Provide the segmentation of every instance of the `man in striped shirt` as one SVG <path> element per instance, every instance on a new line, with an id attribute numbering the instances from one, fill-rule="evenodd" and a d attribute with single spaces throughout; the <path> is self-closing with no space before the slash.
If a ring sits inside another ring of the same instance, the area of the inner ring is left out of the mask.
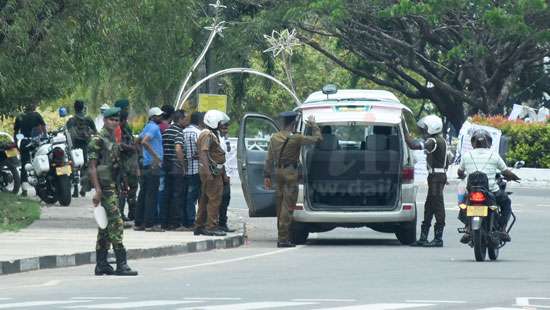
<path id="1" fill-rule="evenodd" d="M 182 213 L 185 202 L 186 191 L 185 180 L 185 159 L 182 151 L 184 143 L 183 138 L 183 131 L 187 124 L 185 112 L 181 110 L 173 112 L 173 124 L 163 132 L 163 140 L 164 158 L 163 167 L 165 175 L 165 186 L 163 192 L 161 222 L 165 229 L 171 230 L 186 231 L 185 227 L 181 227 L 183 214 Z"/>
<path id="2" fill-rule="evenodd" d="M 199 161 L 197 143 L 198 137 L 203 129 L 203 123 L 204 113 L 200 112 L 194 112 L 191 116 L 190 125 L 183 130 L 184 148 L 184 152 L 187 164 L 185 180 L 187 188 L 186 195 L 186 200 L 182 222 L 183 226 L 190 228 L 194 227 L 196 212 L 196 206 L 200 193 L 201 183 L 199 173 Z"/>

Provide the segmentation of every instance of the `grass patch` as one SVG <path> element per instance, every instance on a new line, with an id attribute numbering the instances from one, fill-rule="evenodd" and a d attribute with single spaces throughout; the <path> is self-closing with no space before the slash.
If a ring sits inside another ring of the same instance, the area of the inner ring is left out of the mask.
<path id="1" fill-rule="evenodd" d="M 8 193 L 0 193 L 0 232 L 7 231 L 16 231 L 26 227 L 36 220 L 40 218 L 40 206 L 39 202 L 12 194 Z"/>

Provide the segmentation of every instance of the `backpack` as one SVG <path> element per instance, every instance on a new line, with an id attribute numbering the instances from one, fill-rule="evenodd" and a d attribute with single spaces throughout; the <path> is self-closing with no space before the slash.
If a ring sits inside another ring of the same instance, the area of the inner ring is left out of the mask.
<path id="1" fill-rule="evenodd" d="M 78 117 L 76 116 L 72 118 L 72 126 L 70 126 L 69 131 L 70 134 L 73 141 L 77 141 L 86 142 L 90 140 L 92 136 L 92 130 L 90 127 L 86 118 Z"/>
<path id="2" fill-rule="evenodd" d="M 486 191 L 489 191 L 489 183 L 487 175 L 480 170 L 475 162 L 473 158 L 473 154 L 472 156 L 470 152 L 470 155 L 474 164 L 476 168 L 476 171 L 468 175 L 467 184 L 467 191 L 470 192 L 472 187 L 473 188 L 481 188 Z M 492 156 L 492 153 L 490 158 L 489 156 L 489 160 Z"/>

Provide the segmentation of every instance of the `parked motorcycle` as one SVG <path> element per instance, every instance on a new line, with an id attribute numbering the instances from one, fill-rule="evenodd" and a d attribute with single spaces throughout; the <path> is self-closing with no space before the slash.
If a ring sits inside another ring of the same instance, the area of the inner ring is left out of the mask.
<path id="1" fill-rule="evenodd" d="M 0 133 L 0 135 L 5 136 L 9 139 L 9 141 L 0 143 L 0 192 L 10 192 L 16 194 L 18 193 L 21 185 L 20 175 L 18 169 L 18 157 L 19 153 L 16 145 L 13 141 L 10 135 L 4 133 Z"/>
<path id="2" fill-rule="evenodd" d="M 465 202 L 459 205 L 460 209 L 466 213 L 466 227 L 458 229 L 459 233 L 470 233 L 470 239 L 469 246 L 473 248 L 476 261 L 485 261 L 487 253 L 491 261 L 497 260 L 499 255 L 499 250 L 505 246 L 506 242 L 503 237 L 502 228 L 499 223 L 499 219 L 501 215 L 500 207 L 496 204 L 496 200 L 493 193 L 487 188 L 479 186 L 467 186 L 471 190 L 465 194 Z M 501 175 L 497 175 L 497 183 L 502 191 L 506 191 L 508 180 Z M 504 230 L 509 234 L 516 221 L 516 215 L 512 212 L 512 222 Z M 520 169 L 525 163 L 521 161 L 515 164 L 513 168 Z M 512 195 L 512 192 L 507 192 L 508 195 Z"/>
<path id="3" fill-rule="evenodd" d="M 71 202 L 71 198 L 72 180 L 75 176 L 74 171 L 81 167 L 84 163 L 83 153 L 81 149 L 71 149 L 70 136 L 64 126 L 59 129 L 46 134 L 31 138 L 27 146 L 31 151 L 31 162 L 26 164 L 24 168 L 28 174 L 28 183 L 35 187 L 36 192 L 40 199 L 48 204 L 52 204 L 58 202 L 63 206 L 68 206 Z M 20 141 L 27 138 L 17 136 L 17 140 Z"/>

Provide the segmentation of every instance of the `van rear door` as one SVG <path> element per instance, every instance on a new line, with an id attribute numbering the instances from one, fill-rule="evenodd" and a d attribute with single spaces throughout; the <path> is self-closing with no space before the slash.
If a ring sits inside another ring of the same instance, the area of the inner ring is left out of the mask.
<path id="1" fill-rule="evenodd" d="M 279 131 L 279 124 L 267 116 L 255 113 L 249 113 L 243 117 L 240 128 L 237 151 L 238 169 L 243 191 L 249 210 L 249 217 L 276 217 L 276 197 L 274 188 L 267 190 L 264 187 L 264 165 L 267 155 L 267 151 L 270 139 L 272 135 Z M 272 185 L 275 186 L 275 181 Z"/>

